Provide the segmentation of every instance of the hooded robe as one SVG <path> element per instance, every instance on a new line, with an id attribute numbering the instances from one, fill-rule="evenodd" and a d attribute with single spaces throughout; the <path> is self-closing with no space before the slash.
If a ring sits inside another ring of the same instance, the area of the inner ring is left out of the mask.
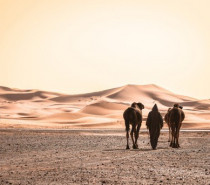
<path id="1" fill-rule="evenodd" d="M 148 117 L 146 123 L 147 129 L 149 129 L 150 137 L 150 142 L 153 149 L 156 149 L 157 144 L 160 133 L 161 128 L 162 130 L 163 124 L 163 120 L 161 115 L 156 104 L 155 104 L 152 109 L 153 110 L 149 112 Z"/>

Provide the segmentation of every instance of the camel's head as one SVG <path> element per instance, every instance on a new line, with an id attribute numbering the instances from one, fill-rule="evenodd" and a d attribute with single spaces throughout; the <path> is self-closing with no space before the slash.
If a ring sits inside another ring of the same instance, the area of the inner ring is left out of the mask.
<path id="1" fill-rule="evenodd" d="M 171 109 L 172 108 L 168 108 L 168 113 Z"/>
<path id="2" fill-rule="evenodd" d="M 183 106 L 179 106 L 180 109 L 183 109 Z"/>
<path id="3" fill-rule="evenodd" d="M 183 106 L 182 106 L 177 103 L 173 105 L 175 106 L 174 107 L 178 108 L 183 109 Z"/>
<path id="4" fill-rule="evenodd" d="M 137 102 L 137 106 L 138 106 L 140 110 L 144 109 L 144 105 L 143 104 L 139 102 L 138 104 Z"/>
<path id="5" fill-rule="evenodd" d="M 173 105 L 175 106 L 173 107 L 179 108 L 179 104 L 177 103 Z"/>

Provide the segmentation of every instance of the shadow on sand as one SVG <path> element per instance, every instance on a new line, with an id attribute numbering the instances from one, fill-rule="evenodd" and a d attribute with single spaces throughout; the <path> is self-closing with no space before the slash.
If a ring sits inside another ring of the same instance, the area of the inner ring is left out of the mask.
<path id="1" fill-rule="evenodd" d="M 105 152 L 120 151 L 126 151 L 130 152 L 143 151 L 148 151 L 152 150 L 148 148 L 146 149 L 127 149 L 129 150 L 125 149 L 110 149 L 102 150 Z"/>
<path id="2" fill-rule="evenodd" d="M 107 152 L 120 151 L 135 152 L 139 152 L 143 151 L 141 152 L 149 151 L 153 151 L 162 150 L 169 149 L 169 147 L 158 147 L 156 148 L 158 149 L 154 150 L 151 148 L 147 148 L 133 149 L 127 149 L 129 150 L 125 149 L 110 149 L 102 150 L 103 152 Z"/>

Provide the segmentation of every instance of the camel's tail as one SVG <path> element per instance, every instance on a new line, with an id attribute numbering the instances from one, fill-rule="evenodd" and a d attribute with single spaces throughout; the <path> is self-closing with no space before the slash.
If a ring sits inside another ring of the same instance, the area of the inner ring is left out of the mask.
<path id="1" fill-rule="evenodd" d="M 128 120 L 125 120 L 125 125 L 127 133 L 130 129 L 130 125 Z"/>

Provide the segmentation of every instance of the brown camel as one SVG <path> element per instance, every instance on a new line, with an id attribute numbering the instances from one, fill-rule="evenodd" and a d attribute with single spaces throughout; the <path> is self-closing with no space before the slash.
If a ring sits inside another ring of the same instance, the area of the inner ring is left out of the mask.
<path id="1" fill-rule="evenodd" d="M 135 103 L 132 103 L 131 107 L 128 108 L 124 111 L 123 116 L 123 117 L 125 121 L 126 131 L 127 145 L 126 149 L 129 149 L 129 137 L 130 123 L 132 126 L 132 128 L 130 133 L 133 144 L 133 149 L 138 149 L 138 145 L 137 142 L 139 135 L 139 133 L 142 121 L 142 109 L 144 109 L 144 105 L 142 103 L 138 103 L 134 102 Z M 133 136 L 135 133 L 135 141 L 133 137 Z"/>
<path id="2" fill-rule="evenodd" d="M 169 130 L 169 137 L 168 142 L 171 142 L 171 137 L 172 133 L 171 132 L 171 128 L 169 122 L 170 112 L 172 108 L 169 108 L 165 116 L 164 115 L 164 119 L 168 126 Z M 177 106 L 181 109 L 183 109 L 183 107 L 177 104 L 174 104 L 174 106 Z M 182 122 L 184 120 L 183 118 Z"/>
<path id="3" fill-rule="evenodd" d="M 161 128 L 162 130 L 163 124 L 163 120 L 161 115 L 156 104 L 155 104 L 152 109 L 153 110 L 149 112 L 148 117 L 146 123 L 147 129 L 149 129 L 150 137 L 150 141 L 152 148 L 152 149 L 156 149 L 158 141 L 158 140 L 160 133 Z"/>
<path id="4" fill-rule="evenodd" d="M 171 147 L 176 148 L 180 147 L 179 144 L 179 133 L 182 123 L 183 119 L 184 121 L 185 115 L 182 109 L 184 107 L 179 106 L 179 104 L 174 104 L 174 107 L 168 112 L 170 112 L 169 115 L 169 126 L 171 130 L 171 136 L 172 136 L 170 144 Z"/>

